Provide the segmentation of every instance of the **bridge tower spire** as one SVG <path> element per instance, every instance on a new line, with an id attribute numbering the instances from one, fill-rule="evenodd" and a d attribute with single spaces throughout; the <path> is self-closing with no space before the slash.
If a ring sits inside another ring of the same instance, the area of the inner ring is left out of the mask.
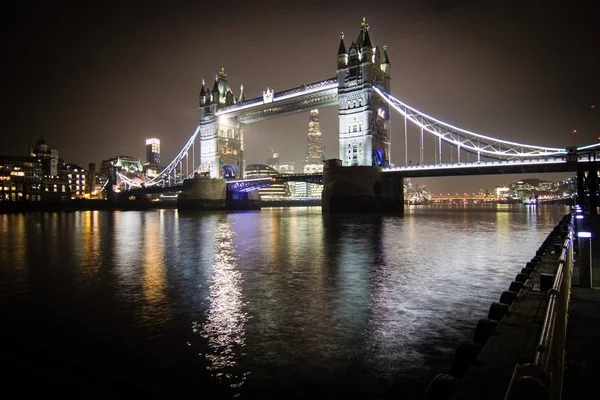
<path id="1" fill-rule="evenodd" d="M 337 56 L 338 64 L 338 70 L 347 66 L 348 62 L 348 55 L 344 42 L 344 33 L 342 32 L 340 36 L 340 43 L 338 52 Z"/>
<path id="2" fill-rule="evenodd" d="M 374 84 L 388 93 L 390 88 L 390 66 L 386 49 L 382 60 L 378 47 L 373 47 L 368 31 L 369 26 L 363 17 L 357 40 L 351 44 L 346 54 L 342 37 L 337 57 L 339 117 L 339 157 L 342 161 L 342 166 L 387 166 L 389 162 L 390 136 L 390 121 L 388 105 L 378 97 L 373 88 Z"/>
<path id="3" fill-rule="evenodd" d="M 216 113 L 221 109 L 237 104 L 241 99 L 236 99 L 229 86 L 226 74 L 223 67 L 216 76 L 212 91 L 204 88 L 204 82 L 201 90 L 199 111 L 200 115 L 199 127 L 200 141 L 200 171 L 207 173 L 209 177 L 216 178 L 243 177 L 245 165 L 244 152 L 245 125 L 234 118 L 217 117 Z"/>

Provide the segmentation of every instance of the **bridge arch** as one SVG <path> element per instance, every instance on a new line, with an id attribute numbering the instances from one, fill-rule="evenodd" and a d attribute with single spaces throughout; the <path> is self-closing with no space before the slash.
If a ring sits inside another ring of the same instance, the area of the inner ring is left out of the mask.
<path id="1" fill-rule="evenodd" d="M 372 161 L 372 166 L 376 166 L 385 167 L 385 159 L 386 161 L 385 155 L 385 151 L 386 150 L 377 148 L 373 150 L 372 157 L 373 163 Z"/>
<path id="2" fill-rule="evenodd" d="M 221 167 L 221 176 L 226 179 L 231 178 L 236 178 L 237 176 L 237 171 L 236 167 L 230 164 L 226 164 Z"/>

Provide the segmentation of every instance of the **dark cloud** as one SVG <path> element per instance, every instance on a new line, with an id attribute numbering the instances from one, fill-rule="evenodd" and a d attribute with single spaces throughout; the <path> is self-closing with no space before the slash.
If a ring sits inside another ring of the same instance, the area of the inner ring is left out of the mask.
<path id="1" fill-rule="evenodd" d="M 41 135 L 64 159 L 86 165 L 121 153 L 144 158 L 144 139 L 153 135 L 162 139 L 163 161 L 177 153 L 197 125 L 197 101 L 202 77 L 212 84 L 214 74 L 224 66 L 235 92 L 243 83 L 247 98 L 258 96 L 268 87 L 281 90 L 334 76 L 339 33 L 344 30 L 348 42 L 353 41 L 363 16 L 367 17 L 374 45 L 387 44 L 392 64 L 392 94 L 422 111 L 467 129 L 509 140 L 542 145 L 562 146 L 595 142 L 600 134 L 600 108 L 592 112 L 591 104 L 600 104 L 599 47 L 600 6 L 594 1 L 576 0 L 568 3 L 475 1 L 344 2 L 330 5 L 312 1 L 287 5 L 283 2 L 41 2 L 16 2 L 5 16 L 4 57 L 5 101 L 0 153 L 23 154 Z M 250 125 L 247 141 L 248 162 L 264 162 L 274 147 L 283 159 L 299 161 L 304 157 L 308 116 L 303 114 Z M 496 176 L 492 177 L 422 180 L 434 191 L 469 191 L 512 181 L 518 177 Z M 322 129 L 329 157 L 337 157 L 337 109 L 321 110 Z M 402 119 L 393 116 L 392 158 L 401 164 L 404 155 Z M 416 129 L 410 141 L 411 158 L 418 158 Z"/>

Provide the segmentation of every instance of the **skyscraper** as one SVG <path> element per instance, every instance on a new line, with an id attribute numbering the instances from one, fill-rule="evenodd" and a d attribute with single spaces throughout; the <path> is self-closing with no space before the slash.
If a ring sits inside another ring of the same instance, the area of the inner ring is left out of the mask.
<path id="1" fill-rule="evenodd" d="M 156 138 L 146 139 L 146 161 L 148 164 L 159 165 L 160 163 L 160 140 Z"/>
<path id="2" fill-rule="evenodd" d="M 304 167 L 304 173 L 316 173 L 323 172 L 324 148 L 319 120 L 318 109 L 310 110 L 308 133 L 306 159 Z M 298 184 L 297 182 L 297 193 L 303 197 L 321 197 L 322 185 L 319 185 L 310 183 Z M 299 193 L 303 191 L 303 195 Z"/>
<path id="3" fill-rule="evenodd" d="M 318 109 L 310 110 L 307 146 L 306 164 L 308 165 L 315 164 L 323 166 L 324 147 L 320 127 Z"/>

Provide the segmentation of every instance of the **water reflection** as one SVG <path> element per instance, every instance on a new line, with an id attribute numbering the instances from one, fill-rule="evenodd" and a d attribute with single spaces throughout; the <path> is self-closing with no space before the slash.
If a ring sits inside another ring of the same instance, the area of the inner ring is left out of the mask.
<path id="1" fill-rule="evenodd" d="M 381 217 L 350 217 L 337 227 L 339 238 L 338 264 L 337 268 L 338 272 L 337 281 L 339 286 L 338 291 L 339 302 L 337 314 L 342 322 L 342 329 L 353 334 L 349 339 L 356 340 L 363 332 L 367 314 L 370 308 L 371 296 L 371 275 L 379 266 L 384 264 L 384 255 L 381 251 L 382 232 L 381 227 L 382 222 Z"/>
<path id="2" fill-rule="evenodd" d="M 27 265 L 26 259 L 27 253 L 28 228 L 26 224 L 26 216 L 19 214 L 7 215 L 0 215 L 0 264 L 10 266 L 16 271 L 25 268 Z"/>
<path id="3" fill-rule="evenodd" d="M 142 245 L 141 224 L 142 214 L 138 212 L 122 212 L 116 211 L 112 216 L 114 223 L 118 228 L 114 230 L 113 247 L 114 245 L 113 262 L 121 284 L 127 287 L 131 288 L 136 284 L 136 280 L 139 273 L 139 261 L 142 257 Z"/>
<path id="4" fill-rule="evenodd" d="M 274 213 L 273 210 L 270 210 L 271 214 L 270 222 L 271 226 L 270 249 L 270 264 L 274 270 L 272 271 L 277 271 L 279 267 L 279 263 L 280 247 L 281 246 L 280 239 L 279 225 L 281 221 L 278 217 L 279 215 L 278 213 Z"/>
<path id="5" fill-rule="evenodd" d="M 243 309 L 244 305 L 241 287 L 242 275 L 238 269 L 233 240 L 234 230 L 232 225 L 227 216 L 223 216 L 218 222 L 214 234 L 215 240 L 214 244 L 215 252 L 210 285 L 209 304 L 205 324 L 194 323 L 193 328 L 194 332 L 199 332 L 202 337 L 208 340 L 209 351 L 204 355 L 209 363 L 208 368 L 219 381 L 229 383 L 229 387 L 238 388 L 243 384 L 247 374 L 243 373 L 236 367 L 245 345 L 245 331 L 244 326 L 248 318 Z"/>
<path id="6" fill-rule="evenodd" d="M 146 213 L 142 215 L 143 251 L 142 249 L 143 261 L 141 283 L 145 300 L 142 307 L 142 318 L 148 325 L 160 325 L 169 318 L 170 310 L 170 306 L 166 293 L 167 288 L 166 279 L 166 269 L 164 253 L 165 249 L 163 241 L 165 234 L 164 220 L 160 213 L 157 222 L 157 213 L 151 214 Z"/>
<path id="7" fill-rule="evenodd" d="M 92 275 L 96 274 L 100 267 L 100 261 L 101 256 L 100 247 L 100 235 L 98 218 L 99 216 L 99 211 L 85 211 L 77 214 L 80 219 L 83 218 L 83 227 L 78 230 L 83 230 L 83 246 L 82 253 L 83 262 L 85 267 L 84 270 L 87 274 Z M 80 246 L 74 246 L 77 248 Z"/>
<path id="8" fill-rule="evenodd" d="M 464 207 L 432 208 L 408 207 L 404 216 L 323 216 L 320 209 L 283 209 L 233 213 L 179 213 L 171 209 L 157 212 L 103 212 L 63 214 L 0 215 L 0 316 L 17 332 L 38 332 L 37 317 L 44 316 L 55 325 L 56 339 L 79 338 L 76 342 L 44 340 L 56 361 L 77 355 L 77 368 L 93 370 L 98 363 L 93 354 L 106 353 L 107 380 L 93 387 L 108 387 L 139 372 L 135 390 L 148 389 L 150 380 L 170 392 L 166 397 L 185 398 L 217 388 L 215 398 L 239 395 L 254 398 L 308 399 L 312 398 L 420 398 L 433 375 L 447 370 L 458 341 L 470 340 L 477 320 L 486 316 L 489 304 L 499 296 L 561 217 L 561 208 L 489 206 L 468 210 Z M 120 369 L 110 363 L 119 358 Z M 33 322 L 16 324 L 17 318 Z"/>

